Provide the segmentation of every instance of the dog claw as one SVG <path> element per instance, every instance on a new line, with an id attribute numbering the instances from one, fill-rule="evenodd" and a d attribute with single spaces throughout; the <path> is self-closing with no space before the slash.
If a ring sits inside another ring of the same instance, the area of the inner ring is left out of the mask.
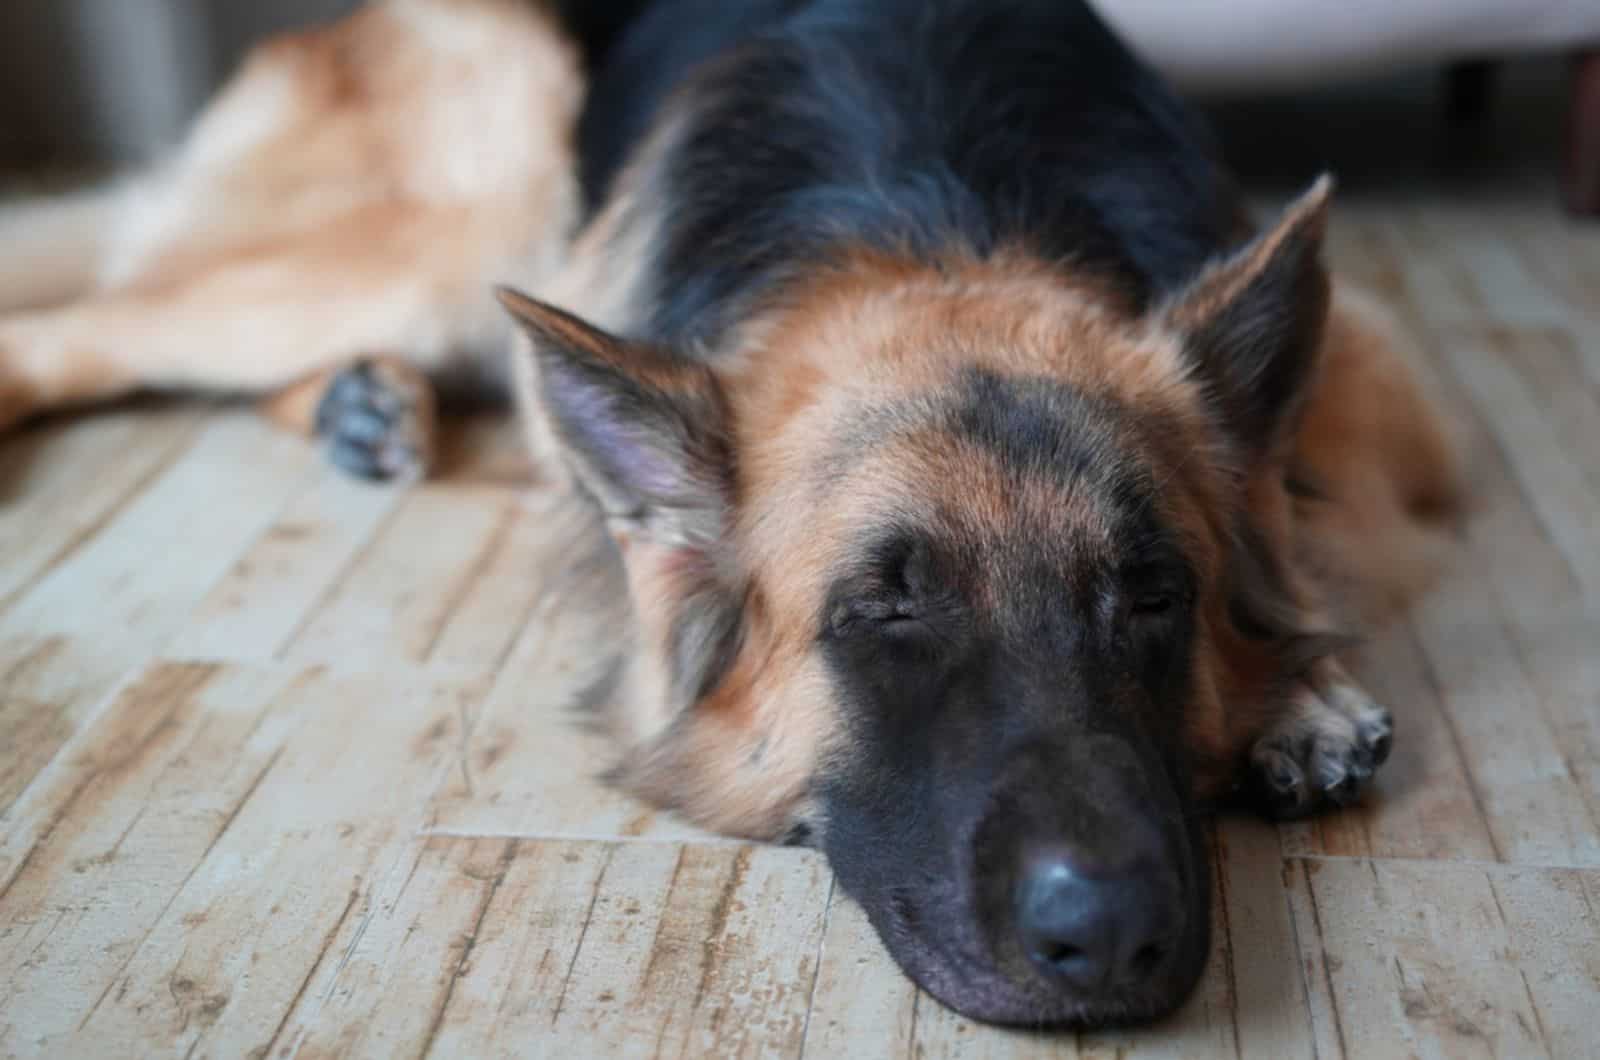
<path id="1" fill-rule="evenodd" d="M 1299 817 L 1330 807 L 1344 807 L 1356 802 L 1370 778 L 1388 757 L 1392 744 L 1392 721 L 1388 712 L 1377 705 L 1332 663 L 1323 672 L 1297 687 L 1285 712 L 1258 739 L 1250 753 L 1250 768 L 1258 801 L 1267 815 L 1282 819 Z"/>
<path id="2" fill-rule="evenodd" d="M 326 440 L 328 456 L 333 465 L 359 477 L 382 481 L 423 476 L 431 460 L 434 427 L 432 397 L 425 382 L 380 361 L 360 361 L 339 374 L 329 386 L 316 411 L 316 432 Z"/>
<path id="3" fill-rule="evenodd" d="M 1252 756 L 1252 764 L 1255 769 L 1263 805 L 1276 816 L 1291 817 L 1307 800 L 1308 788 L 1303 771 L 1292 755 L 1278 748 L 1258 745 Z"/>

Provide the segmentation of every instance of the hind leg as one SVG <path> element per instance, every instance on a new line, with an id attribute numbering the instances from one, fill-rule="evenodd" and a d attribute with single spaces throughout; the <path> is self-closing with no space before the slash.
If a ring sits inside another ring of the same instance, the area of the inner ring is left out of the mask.
<path id="1" fill-rule="evenodd" d="M 435 400 L 423 371 L 443 366 L 469 340 L 482 341 L 496 320 L 486 293 L 480 293 L 453 257 L 472 222 L 455 211 L 388 208 L 356 214 L 273 255 L 225 259 L 159 285 L 132 286 L 49 311 L 0 318 L 0 428 L 53 408 L 91 403 L 141 388 L 200 388 L 249 392 L 288 389 L 268 406 L 279 420 L 327 440 L 334 461 L 365 476 L 390 477 L 423 469 L 432 455 Z"/>
<path id="2" fill-rule="evenodd" d="M 306 374 L 263 399 L 260 408 L 267 417 L 292 432 L 324 442 L 329 460 L 352 475 L 379 480 L 424 477 L 433 463 L 438 427 L 437 402 L 432 383 L 422 369 L 399 356 L 355 357 Z M 70 360 L 43 387 L 38 373 L 8 373 L 8 362 L 0 346 L 0 431 L 53 408 L 114 398 L 145 384 L 134 367 L 126 376 L 117 367 L 89 358 L 73 366 Z M 189 379 L 189 385 L 251 390 L 271 386 L 254 372 L 243 382 L 226 372 Z"/>

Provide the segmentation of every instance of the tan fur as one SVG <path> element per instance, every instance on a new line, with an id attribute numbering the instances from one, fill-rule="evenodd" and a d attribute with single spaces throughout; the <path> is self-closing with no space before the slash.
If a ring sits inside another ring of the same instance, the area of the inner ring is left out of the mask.
<path id="1" fill-rule="evenodd" d="M 1374 297 L 1344 289 L 1336 294 L 1324 344 L 1322 379 L 1296 439 L 1293 465 L 1325 499 L 1295 502 L 1296 558 L 1324 588 L 1335 611 L 1356 628 L 1368 628 L 1385 620 L 1431 581 L 1452 551 L 1450 529 L 1466 492 L 1461 440 L 1453 420 L 1444 415 L 1428 391 L 1404 332 Z"/>
<path id="2" fill-rule="evenodd" d="M 510 335 L 488 292 L 497 279 L 537 285 L 560 264 L 577 211 L 570 137 L 582 90 L 576 55 L 546 16 L 514 0 L 383 0 L 332 27 L 280 39 L 259 49 L 199 121 L 175 157 L 99 207 L 109 233 L 89 251 L 95 283 L 61 306 L 0 316 L 0 428 L 46 408 L 98 400 L 148 385 L 263 390 L 359 357 L 389 354 L 434 370 L 496 353 Z"/>

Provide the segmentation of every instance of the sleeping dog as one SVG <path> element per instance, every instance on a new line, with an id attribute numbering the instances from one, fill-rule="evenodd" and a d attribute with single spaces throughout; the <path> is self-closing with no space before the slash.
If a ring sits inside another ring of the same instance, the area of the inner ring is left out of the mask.
<path id="1" fill-rule="evenodd" d="M 165 170 L 14 229 L 60 251 L 35 276 L 72 300 L 0 320 L 0 417 L 157 384 L 277 388 L 267 407 L 364 475 L 410 474 L 428 460 L 436 380 L 493 359 L 509 336 L 490 308 L 491 280 L 519 333 L 510 364 L 533 446 L 602 517 L 628 585 L 629 632 L 607 712 L 620 759 L 611 776 L 642 797 L 730 835 L 817 845 L 906 972 L 937 999 L 978 1020 L 1039 1025 L 1152 1019 L 1179 1004 L 1198 979 L 1208 951 L 1208 868 L 1200 808 L 1239 795 L 1278 817 L 1349 803 L 1389 753 L 1391 718 L 1340 666 L 1350 635 L 1415 586 L 1458 491 L 1455 453 L 1380 314 L 1331 285 L 1320 258 L 1332 182 L 1323 177 L 1268 223 L 1256 227 L 1196 118 L 1077 0 L 673 0 L 575 6 L 565 20 L 503 0 L 387 0 L 334 27 L 274 44 L 255 58 Z"/>

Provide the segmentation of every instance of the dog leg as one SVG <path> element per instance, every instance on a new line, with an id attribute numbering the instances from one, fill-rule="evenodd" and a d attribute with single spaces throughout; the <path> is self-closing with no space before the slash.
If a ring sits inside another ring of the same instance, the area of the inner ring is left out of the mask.
<path id="1" fill-rule="evenodd" d="M 1287 705 L 1256 740 L 1248 757 L 1252 786 L 1263 810 L 1275 818 L 1295 818 L 1326 808 L 1350 805 L 1390 752 L 1393 728 L 1390 713 L 1373 701 L 1336 660 L 1329 658 L 1317 661 L 1290 689 Z"/>
<path id="2" fill-rule="evenodd" d="M 318 372 L 281 390 L 264 401 L 261 409 L 270 419 L 297 433 L 321 440 L 333 465 L 359 477 L 383 480 L 424 477 L 432 464 L 437 445 L 437 400 L 432 386 L 419 368 L 397 357 L 372 357 Z"/>
<path id="3" fill-rule="evenodd" d="M 227 258 L 172 280 L 115 290 L 57 309 L 0 318 L 0 429 L 47 409 L 102 400 L 142 387 L 261 391 L 297 384 L 272 405 L 279 420 L 295 422 L 294 405 L 310 406 L 298 416 L 302 431 L 330 437 L 330 452 L 341 465 L 382 478 L 425 466 L 433 448 L 434 400 L 422 371 L 440 366 L 465 347 L 486 348 L 507 340 L 478 272 L 484 267 L 478 238 L 461 238 L 473 223 L 448 212 L 401 211 L 388 217 L 353 217 L 310 240 L 292 243 L 278 255 Z M 354 368 L 368 350 L 395 354 Z"/>

